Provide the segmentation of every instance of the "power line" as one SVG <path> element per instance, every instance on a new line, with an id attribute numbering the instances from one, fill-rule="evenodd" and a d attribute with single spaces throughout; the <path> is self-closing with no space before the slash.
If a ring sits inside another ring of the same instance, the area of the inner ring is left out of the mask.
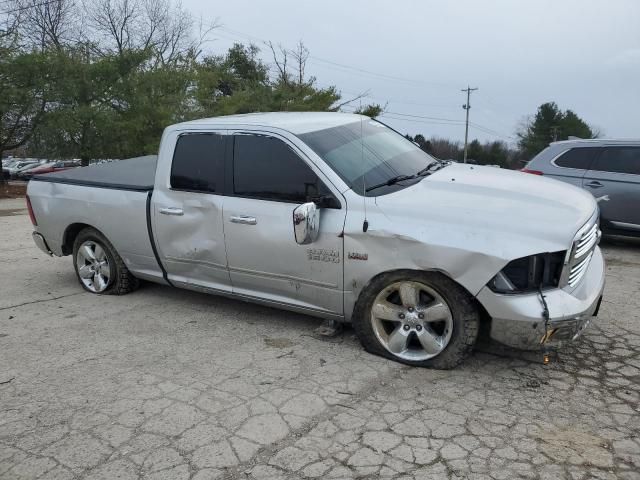
<path id="1" fill-rule="evenodd" d="M 486 91 L 481 94 L 479 94 L 481 98 L 482 97 L 486 97 L 487 103 L 492 104 L 497 108 L 500 109 L 510 109 L 505 104 L 499 101 L 495 100 L 495 98 L 490 95 L 489 95 Z"/>
<path id="2" fill-rule="evenodd" d="M 383 80 L 388 80 L 399 81 L 419 85 L 435 86 L 448 88 L 452 88 L 453 84 L 447 84 L 439 82 L 432 82 L 422 81 L 391 75 L 385 74 L 348 65 L 329 60 L 313 55 L 309 55 L 309 59 L 332 67 L 344 71 L 354 72 L 361 75 L 377 78 Z M 266 44 L 270 43 L 264 39 L 222 26 L 218 26 L 219 29 L 235 35 Z"/>
<path id="3" fill-rule="evenodd" d="M 441 125 L 458 126 L 463 122 L 456 124 L 448 122 L 439 121 L 433 120 L 422 120 L 400 117 L 395 116 L 387 113 L 383 113 L 379 116 L 382 117 L 409 122 L 423 124 L 436 124 Z"/>
<path id="4" fill-rule="evenodd" d="M 390 119 L 422 124 L 430 124 L 457 126 L 466 123 L 462 120 L 450 120 L 446 121 L 430 120 L 423 119 L 419 116 L 413 115 L 409 118 L 398 116 L 400 114 L 396 113 L 385 112 L 380 115 L 380 117 L 385 117 Z M 514 138 L 501 133 L 479 124 L 470 121 L 469 125 L 473 128 L 484 133 L 507 140 L 513 140 Z M 417 118 L 411 118 L 413 117 L 419 117 Z"/>
<path id="5" fill-rule="evenodd" d="M 0 12 L 0 14 L 8 14 L 15 13 L 37 7 L 44 6 L 58 2 L 58 0 L 49 0 L 36 4 L 32 4 L 26 5 L 10 10 Z"/>
<path id="6" fill-rule="evenodd" d="M 375 72 L 342 64 L 310 55 L 311 59 L 316 61 L 346 70 L 379 78 L 385 80 L 389 80 L 398 81 L 420 85 L 436 86 L 449 88 L 451 85 L 435 82 L 428 82 L 409 79 Z"/>
<path id="7" fill-rule="evenodd" d="M 463 123 L 463 121 L 458 119 L 452 119 L 440 117 L 435 117 L 419 115 L 409 114 L 405 113 L 393 112 L 390 111 L 386 113 L 388 113 L 400 116 L 430 120 L 434 120 L 450 122 L 459 123 Z"/>
<path id="8" fill-rule="evenodd" d="M 443 104 L 436 104 L 426 103 L 404 100 L 400 100 L 390 97 L 382 97 L 368 93 L 369 89 L 359 93 L 347 91 L 334 85 L 329 85 L 323 82 L 317 82 L 321 88 L 328 88 L 333 87 L 338 88 L 341 94 L 346 94 L 350 96 L 366 98 L 382 104 L 386 103 L 391 104 L 399 104 L 423 107 L 440 109 L 439 108 L 452 110 L 451 109 L 458 108 L 450 104 L 447 105 Z"/>
<path id="9" fill-rule="evenodd" d="M 485 131 L 486 133 L 490 133 L 499 136 L 506 138 L 514 139 L 516 137 L 514 137 L 510 135 L 506 135 L 498 131 L 492 129 L 483 125 L 471 121 L 470 120 L 469 125 L 477 129 Z"/>
<path id="10" fill-rule="evenodd" d="M 348 65 L 343 64 L 312 55 L 308 57 L 315 62 L 312 63 L 322 63 L 329 68 L 333 68 L 339 71 L 348 72 L 383 80 L 387 80 L 400 81 L 417 85 L 424 85 L 446 87 L 452 87 L 452 85 L 438 82 L 429 82 L 421 81 L 385 74 Z M 466 122 L 461 120 L 448 118 L 419 115 L 397 112 L 386 111 L 382 116 L 396 120 L 400 120 L 418 123 L 448 125 L 459 125 Z M 236 30 L 223 26 L 216 27 L 236 37 L 221 36 L 233 41 L 238 39 L 238 37 L 265 44 L 271 43 L 264 39 Z M 465 145 L 468 140 L 468 125 L 484 133 L 507 139 L 513 139 L 513 137 L 506 135 L 474 122 L 469 122 L 465 129 Z M 368 95 L 364 96 L 379 101 L 387 101 L 393 103 L 402 103 L 411 105 L 432 107 L 435 105 L 421 104 L 415 102 L 395 100 L 391 98 L 382 99 Z M 469 88 L 469 93 L 478 89 L 476 88 Z M 465 108 L 467 111 L 467 121 L 469 111 Z M 437 107 L 446 107 L 445 105 L 439 106 Z M 468 101 L 465 105 L 470 105 Z"/>
<path id="11" fill-rule="evenodd" d="M 487 95 L 478 92 L 475 97 L 486 107 L 477 111 L 476 114 L 487 114 L 486 116 L 489 122 L 498 124 L 502 128 L 511 131 L 514 125 L 504 120 L 502 116 L 496 114 L 495 109 L 503 111 L 510 111 L 510 107 L 503 107 L 499 105 L 492 101 L 489 101 Z"/>

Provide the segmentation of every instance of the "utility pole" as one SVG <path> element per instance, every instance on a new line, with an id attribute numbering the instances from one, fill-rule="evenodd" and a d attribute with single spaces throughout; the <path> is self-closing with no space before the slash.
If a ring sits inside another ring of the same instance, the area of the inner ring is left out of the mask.
<path id="1" fill-rule="evenodd" d="M 464 152 L 464 156 L 463 160 L 465 164 L 467 162 L 468 140 L 469 118 L 469 111 L 471 107 L 470 104 L 470 95 L 472 91 L 478 90 L 478 88 L 472 88 L 468 86 L 467 89 L 460 90 L 467 93 L 467 100 L 463 107 L 466 111 L 466 124 L 465 129 Z"/>
<path id="2" fill-rule="evenodd" d="M 556 125 L 551 127 L 551 131 L 552 137 L 554 142 L 556 142 L 558 138 L 559 129 L 560 127 Z"/>

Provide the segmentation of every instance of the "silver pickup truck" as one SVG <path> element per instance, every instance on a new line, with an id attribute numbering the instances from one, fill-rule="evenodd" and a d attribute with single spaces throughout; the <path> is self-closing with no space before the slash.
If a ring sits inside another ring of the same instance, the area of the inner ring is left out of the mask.
<path id="1" fill-rule="evenodd" d="M 33 239 L 43 251 L 58 256 L 71 255 L 82 288 L 97 294 L 126 294 L 138 287 L 139 279 L 262 303 L 338 321 L 351 322 L 366 350 L 412 365 L 451 369 L 471 352 L 481 328 L 502 344 L 525 349 L 539 349 L 577 338 L 597 312 L 604 287 L 604 261 L 598 245 L 600 235 L 597 204 L 589 193 L 560 182 L 517 172 L 440 161 L 433 158 L 380 122 L 356 115 L 332 113 L 265 113 L 205 119 L 169 126 L 163 134 L 158 156 L 138 158 L 35 177 L 29 183 L 27 200 L 34 228 Z"/>

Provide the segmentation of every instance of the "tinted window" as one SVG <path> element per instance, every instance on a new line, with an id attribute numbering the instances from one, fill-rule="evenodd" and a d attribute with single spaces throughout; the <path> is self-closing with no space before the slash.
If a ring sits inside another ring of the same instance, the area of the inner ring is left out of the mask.
<path id="1" fill-rule="evenodd" d="M 224 181 L 224 171 L 225 137 L 221 135 L 206 133 L 208 134 L 187 134 L 179 136 L 173 156 L 170 184 L 173 189 L 210 192 L 221 192 Z"/>
<path id="2" fill-rule="evenodd" d="M 595 148 L 574 148 L 567 151 L 555 160 L 555 165 L 562 167 L 587 170 L 591 167 L 591 163 L 599 149 Z"/>
<path id="3" fill-rule="evenodd" d="M 620 173 L 635 174 L 640 175 L 640 147 L 611 147 L 605 149 L 593 165 L 592 169 L 600 171 Z"/>
<path id="4" fill-rule="evenodd" d="M 241 196 L 298 203 L 303 203 L 307 201 L 329 193 L 325 186 L 299 156 L 280 140 L 269 136 L 253 135 L 239 135 L 235 137 L 234 152 L 234 173 L 233 177 L 234 193 Z"/>

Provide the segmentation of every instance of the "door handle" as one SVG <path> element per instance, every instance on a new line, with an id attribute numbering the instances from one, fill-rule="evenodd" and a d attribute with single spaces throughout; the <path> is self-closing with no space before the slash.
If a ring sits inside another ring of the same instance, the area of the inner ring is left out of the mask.
<path id="1" fill-rule="evenodd" d="M 233 223 L 245 224 L 250 225 L 256 225 L 257 221 L 255 217 L 253 217 L 245 215 L 240 215 L 236 216 L 231 216 L 229 220 Z"/>
<path id="2" fill-rule="evenodd" d="M 598 181 L 592 181 L 586 184 L 587 187 L 595 188 L 599 188 L 603 186 L 603 184 Z"/>
<path id="3" fill-rule="evenodd" d="M 161 207 L 159 210 L 160 213 L 165 215 L 182 216 L 184 212 L 183 213 L 183 209 L 175 207 Z"/>

